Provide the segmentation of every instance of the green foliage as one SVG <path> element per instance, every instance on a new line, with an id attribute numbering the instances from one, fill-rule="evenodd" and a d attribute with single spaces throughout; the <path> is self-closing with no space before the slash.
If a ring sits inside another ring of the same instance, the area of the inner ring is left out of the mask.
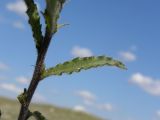
<path id="1" fill-rule="evenodd" d="M 46 7 L 45 11 L 43 15 L 44 15 L 46 24 L 46 28 L 47 32 L 51 33 L 52 34 L 56 32 L 57 30 L 57 25 L 58 27 L 57 22 L 57 21 L 59 17 L 59 15 L 63 6 L 63 5 L 65 1 L 66 0 L 46 0 Z"/>
<path id="2" fill-rule="evenodd" d="M 29 21 L 28 21 L 31 26 L 32 30 L 35 43 L 37 50 L 39 53 L 41 45 L 43 41 L 43 36 L 41 30 L 40 17 L 38 11 L 38 9 L 36 5 L 33 0 L 24 0 L 26 4 L 28 9 L 27 10 L 26 12 L 29 18 Z"/>
<path id="3" fill-rule="evenodd" d="M 122 69 L 126 69 L 124 64 L 122 62 L 115 60 L 110 57 L 100 56 L 96 57 L 92 56 L 93 57 L 76 58 L 70 61 L 64 62 L 63 64 L 59 64 L 54 67 L 52 67 L 48 69 L 43 72 L 42 79 L 43 79 L 52 75 L 62 75 L 63 73 L 72 74 L 74 72 L 79 72 L 83 69 L 86 70 L 92 68 L 106 65 L 109 66 L 114 66 L 118 67 Z"/>
<path id="4" fill-rule="evenodd" d="M 57 30 L 66 26 L 70 24 L 57 24 Z"/>
<path id="5" fill-rule="evenodd" d="M 45 116 L 47 120 L 102 120 L 101 118 L 97 118 L 97 117 L 90 114 L 80 112 L 76 112 L 71 109 L 66 108 L 58 107 L 48 104 L 32 103 L 30 106 L 30 111 L 37 111 L 37 110 L 43 114 L 43 116 Z M 0 107 L 2 115 L 1 116 L 0 120 L 17 120 L 17 118 L 19 110 L 19 105 L 17 100 L 7 99 L 9 98 L 4 98 L 0 97 Z M 36 120 L 34 116 L 32 116 L 27 120 Z"/>
<path id="6" fill-rule="evenodd" d="M 32 113 L 31 111 L 29 117 L 28 118 L 33 116 L 36 120 L 47 120 L 39 111 L 35 111 Z"/>
<path id="7" fill-rule="evenodd" d="M 96 57 L 92 56 L 93 57 L 76 58 L 70 61 L 64 62 L 63 64 L 59 64 L 54 67 L 53 67 L 46 69 L 44 64 L 47 51 L 53 36 L 57 31 L 59 28 L 63 27 L 68 24 L 63 24 L 59 25 L 57 22 L 61 11 L 66 0 L 46 0 L 46 8 L 44 12 L 42 13 L 44 17 L 46 27 L 44 37 L 42 34 L 41 27 L 40 18 L 37 7 L 33 0 L 24 0 L 26 4 L 27 8 L 26 12 L 29 18 L 28 22 L 31 26 L 35 43 L 35 45 L 37 49 L 38 54 L 37 59 L 33 76 L 29 86 L 27 90 L 25 88 L 23 93 L 18 96 L 18 99 L 21 104 L 21 108 L 18 120 L 26 120 L 27 118 L 32 116 L 38 120 L 46 120 L 46 119 L 41 113 L 37 111 L 33 112 L 29 112 L 29 106 L 32 98 L 40 80 L 53 75 L 61 75 L 64 73 L 68 74 L 72 74 L 74 72 L 80 72 L 81 70 L 85 70 L 101 66 L 115 66 L 122 69 L 126 69 L 124 64 L 121 62 L 117 60 L 112 59 L 111 57 L 101 56 Z"/>
<path id="8" fill-rule="evenodd" d="M 20 103 L 26 106 L 26 102 L 27 96 L 26 89 L 24 89 L 24 92 L 19 95 L 18 95 L 17 99 L 18 99 Z"/>
<path id="9" fill-rule="evenodd" d="M 46 0 L 46 6 L 47 4 L 46 9 L 44 15 L 46 23 L 46 26 L 47 30 L 51 32 L 52 33 L 53 32 L 53 28 L 56 23 L 54 23 L 56 18 L 57 19 L 58 19 L 56 14 L 56 16 L 55 17 L 55 12 L 56 8 L 57 0 Z"/>

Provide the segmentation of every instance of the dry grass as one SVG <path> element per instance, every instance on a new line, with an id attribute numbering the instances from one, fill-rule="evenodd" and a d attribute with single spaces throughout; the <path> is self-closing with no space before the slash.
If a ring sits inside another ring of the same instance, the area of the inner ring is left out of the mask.
<path id="1" fill-rule="evenodd" d="M 65 109 L 56 107 L 50 105 L 40 104 L 32 104 L 30 109 L 32 110 L 30 111 L 34 111 L 37 110 L 41 112 L 48 120 L 103 120 L 101 119 L 96 117 L 85 113 L 80 112 L 76 112 L 69 109 Z M 0 119 L 1 120 L 17 120 L 18 113 L 19 111 L 19 106 L 20 108 L 18 101 L 8 99 L 0 97 L 0 107 L 2 114 L 1 118 Z M 32 118 L 31 118 L 28 120 L 36 120 Z"/>

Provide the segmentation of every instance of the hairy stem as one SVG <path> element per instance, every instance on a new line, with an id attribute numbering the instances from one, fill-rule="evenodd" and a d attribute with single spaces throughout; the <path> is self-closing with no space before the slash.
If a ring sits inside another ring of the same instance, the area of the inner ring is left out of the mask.
<path id="1" fill-rule="evenodd" d="M 42 41 L 43 41 L 43 42 L 40 47 L 40 50 L 39 50 L 36 62 L 36 64 L 32 78 L 32 79 L 28 88 L 25 92 L 24 90 L 25 93 L 24 93 L 26 97 L 24 101 L 26 102 L 22 103 L 21 102 L 21 107 L 19 115 L 18 120 L 27 120 L 29 116 L 29 109 L 28 109 L 33 96 L 36 89 L 41 79 L 42 73 L 44 69 L 44 63 L 46 54 L 51 41 L 53 35 L 56 33 L 57 29 L 57 23 L 58 17 L 61 11 L 63 5 L 65 1 L 66 0 L 57 0 L 56 3 L 58 3 L 54 6 L 55 8 L 53 12 L 54 12 L 53 16 L 49 16 L 52 21 L 53 19 L 51 26 L 52 24 L 52 29 L 48 29 L 48 25 L 49 26 L 51 25 L 46 24 L 46 32 L 44 37 Z M 49 11 L 50 13 L 53 11 Z M 48 15 L 47 13 L 46 15 Z"/>
<path id="2" fill-rule="evenodd" d="M 25 104 L 21 104 L 21 108 L 18 120 L 26 120 L 28 115 L 28 108 L 29 106 L 34 93 L 41 79 L 41 74 L 43 70 L 43 66 L 45 58 L 46 53 L 48 49 L 51 39 L 51 35 L 48 35 L 46 32 L 46 35 L 44 39 L 44 43 L 40 53 L 37 58 L 36 64 L 32 79 L 27 91 L 26 92 L 27 95 L 26 102 Z"/>

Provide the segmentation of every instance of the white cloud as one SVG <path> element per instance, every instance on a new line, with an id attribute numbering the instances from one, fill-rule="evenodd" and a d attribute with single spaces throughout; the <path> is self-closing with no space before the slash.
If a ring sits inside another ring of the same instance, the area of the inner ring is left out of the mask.
<path id="1" fill-rule="evenodd" d="M 8 91 L 16 93 L 20 93 L 22 90 L 15 85 L 14 84 L 6 83 L 2 83 L 1 85 L 0 83 L 0 88 Z"/>
<path id="2" fill-rule="evenodd" d="M 131 62 L 136 60 L 137 58 L 135 54 L 129 51 L 121 51 L 119 54 L 122 59 L 128 62 Z"/>
<path id="3" fill-rule="evenodd" d="M 113 106 L 111 104 L 107 103 L 105 104 L 100 104 L 95 107 L 100 110 L 106 111 L 109 112 L 107 111 L 112 111 L 113 110 Z"/>
<path id="4" fill-rule="evenodd" d="M 160 109 L 156 111 L 154 116 L 153 119 L 154 120 L 160 120 Z"/>
<path id="5" fill-rule="evenodd" d="M 90 104 L 94 102 L 96 98 L 95 95 L 88 91 L 84 90 L 76 92 L 76 95 L 81 97 L 84 101 L 86 103 Z"/>
<path id="6" fill-rule="evenodd" d="M 81 105 L 78 105 L 74 107 L 73 110 L 79 112 L 86 112 L 86 108 L 85 107 Z"/>
<path id="7" fill-rule="evenodd" d="M 24 24 L 20 21 L 16 21 L 14 22 L 13 23 L 13 27 L 14 27 L 18 29 L 24 29 L 25 28 Z"/>
<path id="8" fill-rule="evenodd" d="M 76 92 L 76 95 L 82 98 L 83 102 L 83 104 L 87 107 L 89 107 L 93 109 L 104 111 L 109 112 L 113 110 L 113 108 L 112 104 L 106 103 L 105 104 L 97 103 L 96 99 L 98 98 L 92 93 L 86 90 L 83 90 L 81 91 Z M 83 108 L 85 106 L 79 106 L 78 105 L 77 110 L 78 108 L 81 109 L 81 107 Z"/>
<path id="9" fill-rule="evenodd" d="M 160 120 L 160 110 L 157 110 L 156 115 Z"/>
<path id="10" fill-rule="evenodd" d="M 160 96 L 160 80 L 157 80 L 147 76 L 144 76 L 144 75 L 140 73 L 135 73 L 137 74 L 133 74 L 130 79 L 130 82 L 136 85 L 137 85 L 147 92 L 151 94 L 156 96 Z"/>
<path id="11" fill-rule="evenodd" d="M 31 80 L 23 76 L 20 76 L 16 78 L 16 81 L 20 83 L 21 84 L 29 84 L 27 83 Z"/>
<path id="12" fill-rule="evenodd" d="M 25 13 L 25 10 L 26 12 L 27 8 L 25 4 L 22 0 L 17 0 L 17 1 L 10 3 L 7 4 L 6 7 L 8 10 L 14 12 L 19 15 L 23 15 L 24 17 Z"/>
<path id="13" fill-rule="evenodd" d="M 93 55 L 92 51 L 91 50 L 87 48 L 83 48 L 78 46 L 77 46 L 73 47 L 73 48 L 71 52 L 71 54 L 75 57 L 88 57 Z"/>
<path id="14" fill-rule="evenodd" d="M 10 68 L 5 64 L 1 62 L 0 63 L 0 71 L 7 70 Z"/>

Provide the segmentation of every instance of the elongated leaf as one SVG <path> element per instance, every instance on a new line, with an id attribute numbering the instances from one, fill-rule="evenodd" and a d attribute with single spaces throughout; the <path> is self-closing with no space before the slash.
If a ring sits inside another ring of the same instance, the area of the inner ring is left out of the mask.
<path id="1" fill-rule="evenodd" d="M 125 65 L 121 62 L 113 59 L 110 57 L 100 56 L 96 57 L 92 56 L 93 57 L 76 58 L 70 61 L 68 61 L 62 64 L 59 64 L 54 67 L 48 68 L 50 69 L 45 70 L 42 76 L 42 79 L 52 75 L 62 75 L 63 73 L 72 74 L 74 72 L 79 72 L 83 69 L 86 70 L 92 68 L 106 65 L 109 66 L 115 66 L 122 69 L 126 69 Z"/>
<path id="2" fill-rule="evenodd" d="M 32 114 L 32 116 L 34 116 L 36 120 L 48 120 L 38 111 L 34 111 Z"/>
<path id="3" fill-rule="evenodd" d="M 24 0 L 28 9 L 27 10 L 26 12 L 29 18 L 29 19 L 28 21 L 31 26 L 32 30 L 35 43 L 38 53 L 40 51 L 40 47 L 42 43 L 43 39 L 43 36 L 41 30 L 40 18 L 37 7 L 33 0 Z"/>
<path id="4" fill-rule="evenodd" d="M 70 24 L 57 24 L 57 30 L 68 25 Z"/>
<path id="5" fill-rule="evenodd" d="M 34 117 L 35 119 L 36 120 L 48 120 L 42 115 L 43 114 L 38 111 L 31 112 L 29 109 L 28 112 L 27 120 L 30 119 L 30 117 Z M 31 118 L 32 119 L 34 118 Z"/>
<path id="6" fill-rule="evenodd" d="M 51 33 L 51 34 L 57 31 L 57 21 L 59 17 L 59 15 L 62 9 L 63 5 L 65 1 L 66 0 L 46 0 L 46 8 L 44 14 L 46 25 L 47 32 Z"/>

